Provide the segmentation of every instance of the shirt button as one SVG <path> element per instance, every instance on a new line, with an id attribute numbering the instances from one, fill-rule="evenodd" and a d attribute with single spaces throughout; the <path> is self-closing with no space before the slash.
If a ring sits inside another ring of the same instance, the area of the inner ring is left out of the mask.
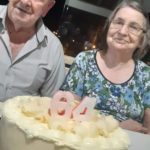
<path id="1" fill-rule="evenodd" d="M 11 90 L 13 88 L 8 84 L 6 88 L 7 90 Z"/>

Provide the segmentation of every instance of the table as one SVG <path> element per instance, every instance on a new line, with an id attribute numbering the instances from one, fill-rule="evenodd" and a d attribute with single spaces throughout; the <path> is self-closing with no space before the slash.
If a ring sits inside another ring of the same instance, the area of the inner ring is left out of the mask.
<path id="1" fill-rule="evenodd" d="M 125 130 L 128 134 L 131 141 L 131 147 L 130 145 L 129 150 L 150 150 L 150 135 L 146 135 L 146 134 L 139 133 L 127 130 Z"/>

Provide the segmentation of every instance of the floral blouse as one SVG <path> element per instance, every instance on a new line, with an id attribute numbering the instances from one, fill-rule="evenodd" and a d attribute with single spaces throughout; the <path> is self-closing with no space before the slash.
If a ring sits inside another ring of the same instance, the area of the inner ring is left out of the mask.
<path id="1" fill-rule="evenodd" d="M 127 81 L 121 84 L 115 84 L 111 82 L 107 79 L 105 77 L 102 73 L 97 64 L 96 57 L 97 50 L 92 50 L 90 51 L 82 52 L 77 56 L 68 73 L 64 82 L 64 83 L 61 88 L 62 90 L 71 91 L 81 97 L 87 96 L 91 97 L 95 97 L 97 99 L 96 108 L 96 109 L 100 110 L 100 112 L 105 114 L 108 115 L 113 115 L 117 120 L 121 121 L 126 120 L 131 118 L 140 122 L 142 122 L 144 111 L 146 108 L 150 108 L 150 67 L 141 61 L 135 61 L 135 69 L 133 74 L 131 78 Z"/>

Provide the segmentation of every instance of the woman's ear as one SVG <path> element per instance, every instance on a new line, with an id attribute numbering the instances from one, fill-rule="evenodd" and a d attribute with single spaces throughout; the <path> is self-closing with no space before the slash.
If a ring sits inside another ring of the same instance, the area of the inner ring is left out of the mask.
<path id="1" fill-rule="evenodd" d="M 54 0 L 51 0 L 48 5 L 44 8 L 43 12 L 42 17 L 45 17 L 49 10 L 54 6 L 55 2 Z"/>
<path id="2" fill-rule="evenodd" d="M 139 43 L 138 49 L 139 48 L 143 47 L 144 44 L 145 46 L 145 35 L 144 35 L 140 38 Z"/>

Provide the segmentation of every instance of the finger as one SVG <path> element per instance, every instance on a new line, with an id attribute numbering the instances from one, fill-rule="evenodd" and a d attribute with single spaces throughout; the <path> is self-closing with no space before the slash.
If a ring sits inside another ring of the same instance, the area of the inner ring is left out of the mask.
<path id="1" fill-rule="evenodd" d="M 141 128 L 141 133 L 148 134 L 148 129 L 144 127 Z"/>

